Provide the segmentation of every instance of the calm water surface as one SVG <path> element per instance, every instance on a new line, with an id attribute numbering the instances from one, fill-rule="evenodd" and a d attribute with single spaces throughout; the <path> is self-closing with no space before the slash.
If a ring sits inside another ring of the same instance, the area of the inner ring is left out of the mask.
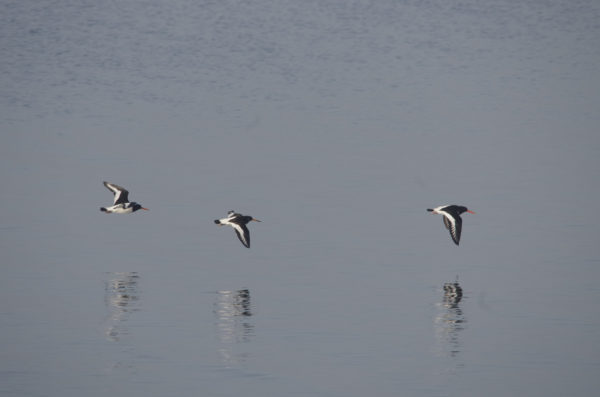
<path id="1" fill-rule="evenodd" d="M 0 79 L 0 256 L 3 274 L 0 283 L 0 394 L 4 396 L 236 396 L 591 396 L 600 388 L 599 286 L 600 258 L 597 205 L 600 150 L 599 120 L 600 88 L 600 5 L 593 1 L 520 2 L 436 1 L 175 1 L 67 2 L 8 1 L 0 5 L 1 68 Z M 454 246 L 439 216 L 428 215 L 425 208 L 448 203 L 466 204 L 476 215 L 465 214 L 461 246 Z M 128 187 L 131 198 L 151 210 L 126 216 L 106 215 L 97 209 L 110 203 L 113 195 L 101 185 L 106 180 Z M 243 248 L 230 228 L 217 228 L 212 221 L 232 209 L 263 220 L 251 225 L 252 249 Z"/>

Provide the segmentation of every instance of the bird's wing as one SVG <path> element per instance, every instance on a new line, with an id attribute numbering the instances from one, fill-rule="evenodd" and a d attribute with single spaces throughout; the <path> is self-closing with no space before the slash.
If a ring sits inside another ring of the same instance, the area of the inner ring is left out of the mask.
<path id="1" fill-rule="evenodd" d="M 452 216 L 448 216 L 444 214 L 443 217 L 445 226 L 449 231 L 452 239 L 456 245 L 459 245 L 461 235 L 462 223 L 462 219 L 457 215 L 453 217 Z"/>
<path id="2" fill-rule="evenodd" d="M 448 220 L 446 216 L 443 216 L 443 221 L 446 228 L 446 229 L 450 230 L 451 226 L 451 224 L 449 220 Z"/>
<path id="3" fill-rule="evenodd" d="M 239 239 L 242 243 L 242 244 L 248 248 L 250 248 L 250 236 L 249 231 L 245 224 L 241 224 L 233 223 L 230 225 L 232 225 Z"/>
<path id="4" fill-rule="evenodd" d="M 109 190 L 113 192 L 114 196 L 114 201 L 113 205 L 120 204 L 128 202 L 128 194 L 129 192 L 124 188 L 120 186 L 111 183 L 105 182 L 103 182 L 104 184 Z"/>

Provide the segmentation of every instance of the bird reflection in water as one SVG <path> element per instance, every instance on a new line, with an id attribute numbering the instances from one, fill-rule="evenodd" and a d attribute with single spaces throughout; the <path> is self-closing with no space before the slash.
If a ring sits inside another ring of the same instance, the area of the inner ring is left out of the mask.
<path id="1" fill-rule="evenodd" d="M 137 272 L 116 272 L 114 273 L 108 273 L 108 279 L 105 283 L 105 303 L 109 312 L 105 334 L 107 339 L 114 342 L 118 341 L 124 335 L 128 334 L 126 323 L 131 313 L 139 310 L 139 301 L 138 282 L 140 277 Z"/>
<path id="2" fill-rule="evenodd" d="M 439 347 L 440 353 L 446 356 L 455 357 L 459 354 L 461 349 L 460 332 L 465 328 L 466 320 L 459 304 L 463 297 L 463 290 L 457 281 L 443 284 L 443 301 L 437 305 L 439 309 L 435 319 L 435 324 L 436 336 Z"/>
<path id="3" fill-rule="evenodd" d="M 223 362 L 228 366 L 233 366 L 246 360 L 246 354 L 237 352 L 240 343 L 248 342 L 254 334 L 254 326 L 251 321 L 252 309 L 249 290 L 245 289 L 244 290 L 228 291 L 217 291 L 217 297 L 214 306 L 214 313 L 216 317 L 216 324 L 218 336 L 220 342 L 219 353 Z"/>

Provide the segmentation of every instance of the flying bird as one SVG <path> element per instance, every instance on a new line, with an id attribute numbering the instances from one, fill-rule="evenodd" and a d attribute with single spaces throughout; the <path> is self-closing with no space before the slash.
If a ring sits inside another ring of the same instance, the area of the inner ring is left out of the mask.
<path id="1" fill-rule="evenodd" d="M 114 195 L 114 201 L 112 206 L 108 207 L 102 207 L 99 209 L 103 212 L 110 213 L 126 214 L 134 212 L 141 209 L 144 210 L 149 210 L 141 205 L 135 202 L 128 202 L 128 196 L 129 192 L 124 188 L 115 184 L 109 183 L 104 180 L 104 184 Z"/>
<path id="2" fill-rule="evenodd" d="M 228 212 L 227 217 L 218 220 L 214 220 L 214 223 L 220 226 L 224 225 L 228 225 L 233 227 L 239 239 L 245 247 L 250 248 L 250 236 L 249 231 L 246 225 L 251 221 L 261 222 L 260 220 L 256 219 L 251 216 L 245 216 L 241 214 L 235 212 L 232 210 Z"/>
<path id="3" fill-rule="evenodd" d="M 445 206 L 440 206 L 433 209 L 426 209 L 434 214 L 439 214 L 443 215 L 443 221 L 445 226 L 449 231 L 453 241 L 457 245 L 459 245 L 461 235 L 462 225 L 462 220 L 460 216 L 462 213 L 467 212 L 472 214 L 476 213 L 467 209 L 467 207 L 455 205 L 443 205 Z"/>

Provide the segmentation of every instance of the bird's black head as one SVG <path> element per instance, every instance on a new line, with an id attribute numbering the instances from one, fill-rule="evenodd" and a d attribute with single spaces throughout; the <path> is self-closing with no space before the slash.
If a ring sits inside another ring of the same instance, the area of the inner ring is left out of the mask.
<path id="1" fill-rule="evenodd" d="M 141 209 L 142 210 L 148 210 L 148 209 L 143 207 L 141 204 L 133 202 L 132 205 L 132 212 L 134 212 Z"/>
<path id="2" fill-rule="evenodd" d="M 459 214 L 463 214 L 465 212 L 473 214 L 475 214 L 476 213 L 472 211 L 467 208 L 468 207 L 462 206 L 454 206 L 455 212 L 456 210 Z"/>
<path id="3" fill-rule="evenodd" d="M 429 212 L 433 212 L 433 209 L 428 208 L 427 211 Z"/>
<path id="4" fill-rule="evenodd" d="M 214 220 L 214 223 L 218 225 L 219 223 L 220 225 L 220 221 L 218 220 Z"/>

